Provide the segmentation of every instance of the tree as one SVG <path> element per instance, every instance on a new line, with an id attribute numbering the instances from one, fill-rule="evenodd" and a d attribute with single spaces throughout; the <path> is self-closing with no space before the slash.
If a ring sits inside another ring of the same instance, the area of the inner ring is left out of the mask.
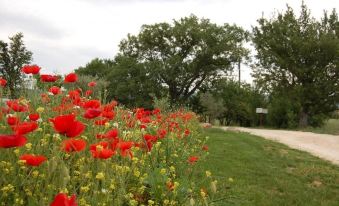
<path id="1" fill-rule="evenodd" d="M 22 75 L 21 69 L 23 65 L 28 64 L 32 61 L 32 52 L 28 51 L 25 46 L 23 40 L 23 33 L 18 33 L 13 36 L 8 38 L 11 40 L 9 44 L 1 40 L 0 41 L 0 74 L 8 81 L 8 85 L 10 92 L 11 98 L 15 98 L 17 94 L 16 92 L 18 87 L 22 82 L 23 78 L 23 73 Z"/>
<path id="2" fill-rule="evenodd" d="M 110 72 L 114 63 L 112 60 L 106 59 L 102 59 L 96 58 L 92 60 L 83 67 L 80 67 L 74 71 L 80 75 L 91 76 L 99 78 L 106 78 L 108 73 Z"/>
<path id="3" fill-rule="evenodd" d="M 192 14 L 190 17 L 181 18 L 180 20 L 174 20 L 173 24 L 165 23 L 159 23 L 151 25 L 144 25 L 138 35 L 128 35 L 127 39 L 122 40 L 120 44 L 120 56 L 132 58 L 139 64 L 143 65 L 148 75 L 154 77 L 166 90 L 169 95 L 172 104 L 185 102 L 189 97 L 200 89 L 204 82 L 209 81 L 223 74 L 232 68 L 232 64 L 248 54 L 248 51 L 243 47 L 243 43 L 246 41 L 248 34 L 238 26 L 225 24 L 222 27 L 212 23 L 207 19 L 199 19 Z"/>
<path id="4" fill-rule="evenodd" d="M 337 14 L 335 10 L 328 16 L 326 11 L 321 21 L 317 21 L 309 15 L 311 14 L 303 2 L 300 16 L 297 18 L 294 13 L 292 8 L 288 7 L 286 13 L 280 13 L 275 17 L 268 19 L 262 18 L 258 20 L 259 25 L 253 28 L 253 42 L 257 52 L 256 56 L 257 60 L 254 70 L 254 75 L 258 84 L 263 88 L 278 95 L 282 93 L 300 108 L 297 115 L 299 118 L 299 126 L 304 127 L 309 124 L 316 125 L 321 123 L 318 117 L 328 114 L 335 109 L 335 103 L 338 102 L 339 80 L 339 71 L 338 67 L 339 61 L 339 24 Z"/>
<path id="5" fill-rule="evenodd" d="M 217 115 L 209 115 L 218 118 L 221 124 L 231 125 L 232 124 L 237 124 L 243 126 L 247 126 L 256 125 L 258 121 L 258 117 L 255 111 L 257 107 L 264 107 L 266 104 L 265 96 L 259 91 L 256 88 L 252 87 L 248 84 L 242 83 L 239 87 L 239 82 L 223 78 L 212 82 L 206 92 L 202 93 L 203 95 L 200 96 L 200 101 L 203 108 L 203 113 L 212 112 Z M 196 109 L 200 107 L 195 106 Z"/>
<path id="6" fill-rule="evenodd" d="M 222 114 L 226 111 L 226 108 L 224 107 L 224 103 L 222 99 L 213 97 L 213 96 L 211 93 L 207 92 L 205 93 L 201 93 L 200 96 L 200 101 L 201 105 L 205 108 L 205 112 L 204 110 L 203 114 L 208 116 L 208 121 L 210 124 L 212 119 L 213 120 L 217 118 L 220 118 Z"/>
<path id="7" fill-rule="evenodd" d="M 153 75 L 151 75 L 147 68 L 144 64 L 140 64 L 133 58 L 118 55 L 115 59 L 115 64 L 106 78 L 109 83 L 108 90 L 108 94 L 110 99 L 114 99 L 129 107 L 138 107 L 153 108 L 153 98 L 160 98 L 165 96 L 163 93 L 163 88 L 162 86 Z"/>

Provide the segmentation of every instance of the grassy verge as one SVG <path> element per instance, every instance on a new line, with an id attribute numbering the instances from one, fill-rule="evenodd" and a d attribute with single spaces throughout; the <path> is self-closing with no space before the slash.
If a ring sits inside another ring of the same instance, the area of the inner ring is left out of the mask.
<path id="1" fill-rule="evenodd" d="M 218 129 L 206 129 L 205 134 L 210 137 L 208 145 L 210 153 L 207 162 L 202 169 L 211 171 L 214 175 L 218 177 L 219 201 L 215 202 L 214 205 L 258 205 L 262 206 L 269 205 L 304 205 L 311 206 L 330 205 L 337 206 L 339 203 L 339 167 L 315 157 L 307 153 L 291 149 L 281 144 L 270 141 L 244 133 L 226 132 Z"/>
<path id="2" fill-rule="evenodd" d="M 303 131 L 306 131 L 318 133 L 330 134 L 339 135 L 339 119 L 329 119 L 329 120 L 325 122 L 325 123 L 322 127 L 312 128 L 311 127 L 309 128 L 304 129 Z"/>

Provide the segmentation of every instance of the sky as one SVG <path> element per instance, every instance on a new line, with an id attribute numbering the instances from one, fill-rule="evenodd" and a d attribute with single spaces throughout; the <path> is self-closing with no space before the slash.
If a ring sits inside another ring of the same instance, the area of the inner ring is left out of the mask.
<path id="1" fill-rule="evenodd" d="M 66 74 L 96 58 L 112 58 L 117 54 L 119 42 L 126 37 L 128 33 L 137 34 L 143 24 L 151 24 L 161 22 L 170 22 L 174 19 L 178 19 L 193 14 L 201 18 L 208 18 L 213 22 L 221 25 L 225 23 L 236 24 L 250 31 L 252 25 L 256 25 L 256 20 L 262 16 L 267 17 L 272 17 L 275 11 L 284 11 L 288 3 L 298 14 L 300 10 L 301 0 L 0 0 L 0 39 L 7 42 L 9 37 L 18 32 L 23 32 L 25 45 L 33 54 L 33 63 L 37 64 L 43 68 L 41 73 L 53 73 Z M 324 10 L 330 11 L 334 8 L 339 9 L 339 0 L 304 0 L 314 17 L 319 19 L 322 15 Z M 244 80 L 251 83 L 250 67 L 242 66 L 242 75 Z"/>

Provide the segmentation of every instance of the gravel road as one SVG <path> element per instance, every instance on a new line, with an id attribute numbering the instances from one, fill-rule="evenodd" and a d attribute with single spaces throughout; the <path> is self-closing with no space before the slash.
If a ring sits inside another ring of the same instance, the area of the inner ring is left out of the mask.
<path id="1" fill-rule="evenodd" d="M 339 165 L 339 135 L 318 134 L 309 132 L 291 131 L 280 130 L 260 129 L 256 129 L 237 127 L 222 127 L 222 129 L 227 130 L 246 132 L 255 135 L 259 136 L 285 144 L 292 148 L 305 151 L 310 153 L 314 155 L 329 161 L 335 164 Z"/>

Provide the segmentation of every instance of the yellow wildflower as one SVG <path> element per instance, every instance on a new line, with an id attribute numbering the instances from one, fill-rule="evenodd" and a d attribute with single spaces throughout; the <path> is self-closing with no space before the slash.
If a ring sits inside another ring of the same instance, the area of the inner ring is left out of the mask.
<path id="1" fill-rule="evenodd" d="M 41 113 L 43 113 L 45 109 L 42 107 L 38 107 L 36 110 L 36 112 Z"/>
<path id="2" fill-rule="evenodd" d="M 96 179 L 97 179 L 101 180 L 105 178 L 105 176 L 103 172 L 99 172 L 98 174 L 97 172 Z"/>

